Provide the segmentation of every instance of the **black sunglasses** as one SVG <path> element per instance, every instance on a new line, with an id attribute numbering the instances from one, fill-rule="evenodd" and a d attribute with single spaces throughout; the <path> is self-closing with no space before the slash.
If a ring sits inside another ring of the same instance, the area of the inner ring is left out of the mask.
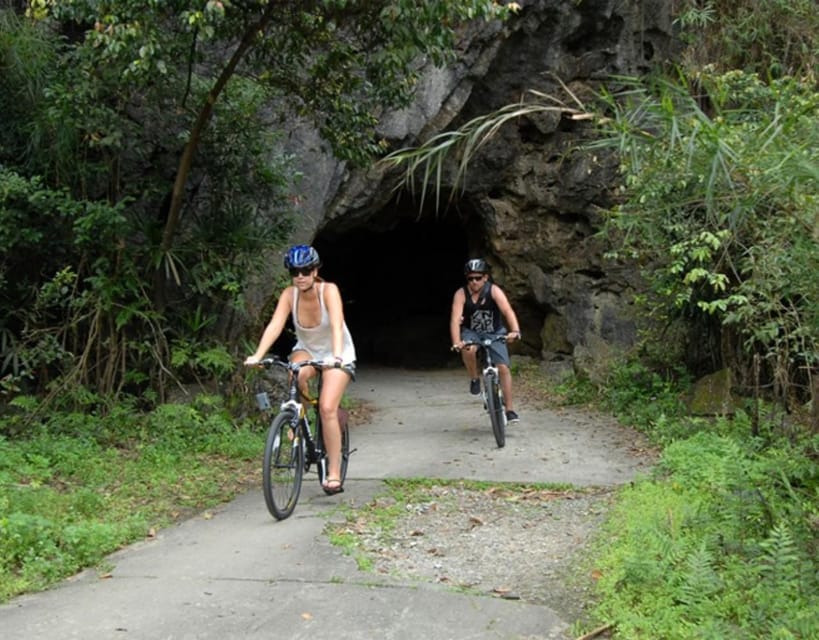
<path id="1" fill-rule="evenodd" d="M 289 271 L 291 277 L 295 277 L 300 275 L 305 276 L 310 275 L 313 271 L 315 267 L 304 267 L 300 268 L 290 268 Z"/>
<path id="2" fill-rule="evenodd" d="M 468 276 L 467 279 L 470 282 L 474 282 L 482 280 L 485 277 L 482 275 L 478 276 Z"/>

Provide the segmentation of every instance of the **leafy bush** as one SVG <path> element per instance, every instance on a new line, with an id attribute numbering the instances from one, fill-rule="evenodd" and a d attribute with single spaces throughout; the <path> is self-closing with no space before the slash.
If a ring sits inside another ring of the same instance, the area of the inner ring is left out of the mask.
<path id="1" fill-rule="evenodd" d="M 600 537 L 599 584 L 602 599 L 597 614 L 616 626 L 618 638 L 678 638 L 729 637 L 741 639 L 810 637 L 819 624 L 815 531 L 819 509 L 816 502 L 819 474 L 810 457 L 816 453 L 816 442 L 806 442 L 800 450 L 785 442 L 779 447 L 758 451 L 745 440 L 702 432 L 688 439 L 673 443 L 664 451 L 656 479 L 645 478 L 625 489 Z"/>
<path id="2" fill-rule="evenodd" d="M 651 292 L 644 300 L 655 323 L 662 328 L 679 320 L 698 327 L 697 341 L 706 342 L 708 328 L 720 334 L 711 342 L 717 348 L 700 353 L 702 359 L 689 365 L 710 370 L 726 365 L 732 367 L 746 390 L 770 388 L 773 396 L 784 403 L 809 397 L 809 380 L 819 372 L 819 260 L 814 233 L 819 189 L 819 168 L 812 150 L 819 146 L 819 95 L 812 86 L 786 77 L 767 84 L 754 75 L 738 71 L 717 74 L 705 69 L 671 82 L 660 78 L 643 80 L 623 79 L 619 89 L 604 101 L 611 116 L 603 121 L 605 144 L 616 146 L 623 161 L 623 203 L 613 211 L 604 233 L 621 241 L 611 256 L 626 256 L 641 262 Z"/>
<path id="3" fill-rule="evenodd" d="M 688 383 L 687 377 L 684 372 L 675 377 L 652 370 L 639 360 L 629 360 L 614 367 L 605 388 L 601 390 L 601 403 L 604 408 L 619 416 L 649 434 L 658 430 L 666 418 L 673 418 L 681 415 L 686 411 L 682 398 Z M 658 433 L 657 438 L 662 440 L 662 433 Z"/>
<path id="4" fill-rule="evenodd" d="M 815 45 L 815 35 L 819 30 L 819 17 L 814 0 L 735 0 L 731 2 L 721 2 L 717 0 L 681 0 L 677 7 L 678 16 L 676 22 L 687 45 L 684 58 L 687 66 L 697 68 L 716 63 L 723 69 L 743 69 L 755 72 L 764 77 L 793 76 L 815 82 L 819 63 L 819 51 Z"/>
<path id="5" fill-rule="evenodd" d="M 151 527 L 159 526 L 185 513 L 227 500 L 246 482 L 257 482 L 264 434 L 255 423 L 238 424 L 226 413 L 221 397 L 203 395 L 188 405 L 163 405 L 151 415 L 141 414 L 125 403 L 98 415 L 53 412 L 28 421 L 27 437 L 8 438 L 0 435 L 0 602 L 22 592 L 42 589 L 77 571 L 100 562 L 107 553 L 147 535 Z M 0 433 L 9 429 L 0 419 Z M 16 422 L 26 417 L 18 414 Z"/>

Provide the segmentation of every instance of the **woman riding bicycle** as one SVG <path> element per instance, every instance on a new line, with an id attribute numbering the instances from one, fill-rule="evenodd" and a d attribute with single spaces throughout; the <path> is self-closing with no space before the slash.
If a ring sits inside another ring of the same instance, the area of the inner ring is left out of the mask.
<path id="1" fill-rule="evenodd" d="M 517 317 L 503 290 L 492 282 L 489 276 L 490 268 L 484 259 L 469 259 L 464 266 L 466 285 L 457 289 L 453 297 L 450 322 L 450 330 L 453 350 L 460 352 L 470 379 L 470 394 L 480 395 L 480 383 L 478 371 L 477 350 L 476 345 L 464 346 L 465 342 L 477 341 L 479 334 L 506 334 L 508 340 L 520 339 L 521 336 Z M 513 409 L 511 372 L 509 367 L 510 361 L 508 350 L 504 342 L 495 342 L 491 345 L 493 360 L 497 365 L 505 406 L 507 420 L 510 424 L 519 420 L 518 414 Z M 512 328 L 508 332 L 503 320 Z"/>
<path id="2" fill-rule="evenodd" d="M 322 262 L 313 246 L 297 245 L 290 248 L 284 258 L 284 265 L 293 279 L 293 285 L 286 288 L 279 299 L 275 310 L 260 339 L 256 352 L 245 360 L 245 365 L 255 365 L 264 357 L 281 334 L 290 316 L 296 331 L 297 341 L 290 355 L 291 361 L 318 360 L 326 363 L 322 375 L 321 393 L 318 402 L 328 460 L 327 476 L 322 485 L 326 493 L 338 493 L 343 490 L 340 471 L 341 459 L 341 433 L 338 411 L 344 393 L 350 380 L 354 379 L 356 355 L 352 337 L 344 319 L 342 299 L 337 285 L 322 280 L 317 274 Z M 308 379 L 316 375 L 314 367 L 303 367 L 299 374 L 300 389 L 307 390 Z"/>

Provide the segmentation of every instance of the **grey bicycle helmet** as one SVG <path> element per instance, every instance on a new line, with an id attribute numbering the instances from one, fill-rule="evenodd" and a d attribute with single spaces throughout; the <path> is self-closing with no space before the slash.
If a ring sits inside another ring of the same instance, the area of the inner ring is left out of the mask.
<path id="1" fill-rule="evenodd" d="M 482 273 L 487 274 L 490 272 L 490 268 L 484 259 L 471 259 L 467 261 L 464 267 L 464 274 L 473 273 Z"/>
<path id="2" fill-rule="evenodd" d="M 303 268 L 317 268 L 321 266 L 321 261 L 318 252 L 312 246 L 304 245 L 295 245 L 289 249 L 284 258 L 284 265 L 286 269 Z"/>

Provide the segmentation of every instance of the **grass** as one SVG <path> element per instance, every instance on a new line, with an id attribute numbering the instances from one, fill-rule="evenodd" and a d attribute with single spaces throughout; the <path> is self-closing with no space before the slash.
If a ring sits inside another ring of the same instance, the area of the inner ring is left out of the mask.
<path id="1" fill-rule="evenodd" d="M 258 421 L 234 422 L 218 399 L 208 398 L 194 404 L 163 407 L 148 417 L 132 411 L 99 416 L 57 414 L 32 428 L 27 437 L 8 438 L 0 435 L 0 601 L 4 602 L 17 595 L 46 588 L 83 569 L 96 566 L 104 572 L 104 556 L 128 544 L 153 536 L 159 528 L 231 499 L 251 485 L 258 485 L 261 468 L 258 460 L 264 444 L 264 430 Z"/>
<path id="2" fill-rule="evenodd" d="M 685 387 L 678 381 L 666 380 L 631 363 L 613 374 L 611 386 L 589 392 L 588 382 L 572 381 L 565 387 L 568 397 L 577 396 L 619 417 L 620 421 L 641 431 L 663 450 L 653 476 L 641 478 L 623 488 L 589 552 L 583 571 L 597 577 L 596 602 L 589 628 L 608 628 L 611 637 L 632 640 L 667 638 L 678 640 L 731 637 L 738 640 L 764 638 L 796 640 L 816 637 L 819 630 L 819 542 L 819 437 L 781 413 L 766 407 L 761 413 L 771 417 L 755 431 L 750 416 L 739 411 L 728 417 L 692 417 L 680 401 Z"/>

